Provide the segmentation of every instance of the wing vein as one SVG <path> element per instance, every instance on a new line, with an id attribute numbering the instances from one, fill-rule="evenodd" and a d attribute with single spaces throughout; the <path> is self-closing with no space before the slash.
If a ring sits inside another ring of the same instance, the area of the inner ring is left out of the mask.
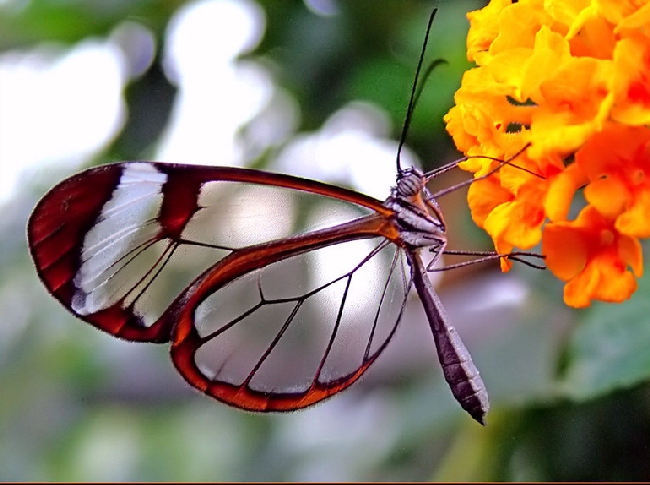
<path id="1" fill-rule="evenodd" d="M 393 258 L 390 269 L 389 274 L 385 282 L 374 319 L 366 348 L 364 353 L 363 362 L 367 361 L 374 338 L 380 314 L 382 307 L 384 301 L 396 266 L 399 253 L 400 252 L 396 252 Z M 387 240 L 384 245 L 388 245 Z"/>
<path id="2" fill-rule="evenodd" d="M 348 273 L 346 286 L 342 297 L 334 327 L 333 328 L 324 354 L 317 368 L 314 378 L 314 382 L 319 382 L 320 375 L 326 361 L 330 353 L 337 335 L 344 309 L 352 279 L 352 273 Z"/>
<path id="3" fill-rule="evenodd" d="M 297 313 L 305 300 L 301 298 L 296 303 L 291 313 L 287 318 L 279 331 L 253 368 L 242 385 L 250 388 L 249 383 L 277 345 L 289 326 L 294 320 Z"/>

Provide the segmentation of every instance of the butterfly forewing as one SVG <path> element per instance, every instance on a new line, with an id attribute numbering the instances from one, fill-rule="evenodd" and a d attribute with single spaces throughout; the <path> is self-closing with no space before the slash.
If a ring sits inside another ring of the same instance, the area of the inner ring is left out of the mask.
<path id="1" fill-rule="evenodd" d="M 57 185 L 39 203 L 30 219 L 28 231 L 30 246 L 39 274 L 49 291 L 76 315 L 106 331 L 131 340 L 168 340 L 171 328 L 159 318 L 183 289 L 204 270 L 236 249 L 305 232 L 311 228 L 305 215 L 319 207 L 337 215 L 342 212 L 353 218 L 369 214 L 372 205 L 380 206 L 380 202 L 362 196 L 356 197 L 367 206 L 346 202 L 326 193 L 330 186 L 287 176 L 230 168 L 217 168 L 138 162 L 103 166 L 85 171 Z M 346 196 L 354 192 L 334 188 Z"/>

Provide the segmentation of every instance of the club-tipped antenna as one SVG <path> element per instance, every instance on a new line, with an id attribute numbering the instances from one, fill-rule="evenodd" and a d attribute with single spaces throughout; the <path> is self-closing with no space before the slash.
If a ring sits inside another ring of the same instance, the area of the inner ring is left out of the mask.
<path id="1" fill-rule="evenodd" d="M 410 97 L 406 115 L 401 134 L 396 156 L 396 162 L 398 177 L 403 171 L 401 165 L 401 152 L 404 145 L 410 124 L 415 104 L 419 77 L 422 67 L 425 53 L 429 38 L 430 33 L 434 18 L 438 9 L 436 7 L 432 12 L 429 18 L 425 35 L 419 59 L 414 78 Z"/>

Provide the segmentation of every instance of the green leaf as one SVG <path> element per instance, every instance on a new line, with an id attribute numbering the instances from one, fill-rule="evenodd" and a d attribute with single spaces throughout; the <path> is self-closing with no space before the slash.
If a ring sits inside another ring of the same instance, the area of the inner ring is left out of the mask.
<path id="1" fill-rule="evenodd" d="M 568 362 L 564 378 L 560 385 L 561 394 L 576 400 L 583 400 L 607 393 L 618 388 L 630 387 L 642 381 L 650 379 L 650 278 L 646 277 L 641 280 L 637 291 L 630 300 L 618 305 L 600 303 L 594 304 L 584 320 L 576 330 L 569 345 Z"/>

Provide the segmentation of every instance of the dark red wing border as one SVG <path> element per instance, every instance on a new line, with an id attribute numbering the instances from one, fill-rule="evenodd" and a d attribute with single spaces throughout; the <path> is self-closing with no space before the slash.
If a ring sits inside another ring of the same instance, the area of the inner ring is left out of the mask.
<path id="1" fill-rule="evenodd" d="M 75 175 L 61 182 L 47 193 L 38 203 L 31 215 L 28 224 L 28 236 L 29 248 L 39 276 L 49 292 L 71 312 L 71 301 L 76 290 L 74 278 L 81 265 L 81 251 L 86 233 L 91 230 L 101 216 L 103 206 L 109 201 L 123 174 L 123 164 L 113 164 L 90 169 Z M 167 341 L 168 337 L 161 335 L 160 329 L 144 326 L 140 318 L 128 310 L 117 305 L 87 316 L 75 315 L 109 333 L 133 340 L 154 341 Z M 125 329 L 134 329 L 125 333 Z"/>
<path id="2" fill-rule="evenodd" d="M 103 206 L 110 199 L 113 192 L 119 183 L 122 173 L 122 168 L 120 164 L 104 166 L 77 174 L 63 181 L 47 193 L 38 203 L 31 215 L 28 224 L 28 236 L 29 248 L 39 276 L 47 288 L 64 306 L 69 307 L 74 291 L 72 280 L 80 264 L 80 248 L 86 233 L 93 227 L 100 215 Z"/>

